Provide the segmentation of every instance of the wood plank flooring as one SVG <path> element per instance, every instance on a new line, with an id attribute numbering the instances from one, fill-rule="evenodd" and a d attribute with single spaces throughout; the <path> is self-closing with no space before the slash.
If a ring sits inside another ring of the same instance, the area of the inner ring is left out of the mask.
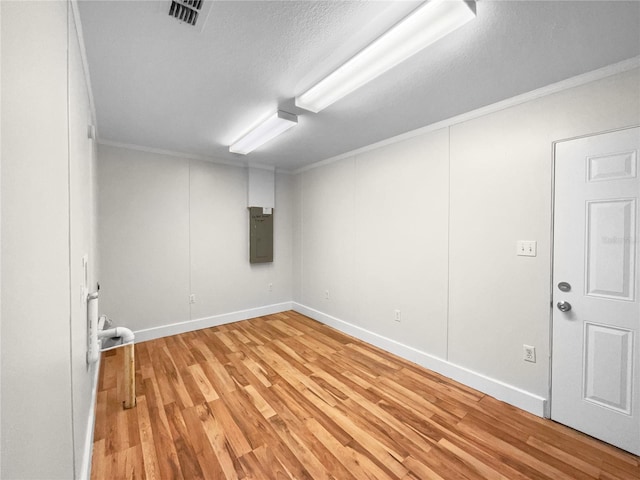
<path id="1" fill-rule="evenodd" d="M 327 327 L 297 313 L 288 312 L 136 344 L 137 408 L 123 410 L 124 385 L 122 348 L 103 355 L 96 409 L 92 479 L 298 479 L 370 480 L 375 479 L 423 480 L 428 479 L 565 479 L 640 480 L 639 458 L 548 420 L 541 419 Z"/>

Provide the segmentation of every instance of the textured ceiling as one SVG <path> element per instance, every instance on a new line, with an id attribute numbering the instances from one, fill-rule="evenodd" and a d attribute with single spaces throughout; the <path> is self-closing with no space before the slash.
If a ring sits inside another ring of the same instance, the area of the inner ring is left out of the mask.
<path id="1" fill-rule="evenodd" d="M 292 170 L 585 72 L 640 55 L 640 2 L 598 1 L 478 1 L 477 19 L 317 114 L 296 109 L 292 100 L 418 6 L 420 1 L 214 1 L 203 32 L 178 22 L 166 15 L 167 1 L 78 1 L 97 114 L 99 139 L 190 154 L 241 164 L 248 162 Z M 228 153 L 228 146 L 257 120 L 279 109 L 299 114 L 299 125 L 247 156 Z"/>

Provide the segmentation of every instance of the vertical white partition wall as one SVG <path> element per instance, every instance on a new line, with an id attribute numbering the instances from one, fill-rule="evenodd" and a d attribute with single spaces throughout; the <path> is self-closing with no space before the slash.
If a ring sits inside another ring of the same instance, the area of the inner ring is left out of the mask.
<path id="1" fill-rule="evenodd" d="M 86 134 L 91 115 L 76 26 L 70 3 L 66 1 L 30 2 L 3 2 L 1 22 L 2 100 L 1 258 L 2 309 L 1 356 L 2 406 L 1 417 L 1 477 L 9 479 L 59 479 L 84 478 L 89 463 L 92 404 L 91 391 L 95 368 L 88 368 L 86 361 L 86 309 L 80 286 L 84 283 L 82 261 L 86 254 L 90 263 L 88 286 L 95 288 L 95 235 L 91 234 L 93 186 L 93 144 Z"/>
<path id="2" fill-rule="evenodd" d="M 91 126 L 95 125 L 90 104 L 90 91 L 81 52 L 81 25 L 70 4 L 68 35 L 68 80 L 69 196 L 69 239 L 70 263 L 69 267 L 71 318 L 70 325 L 73 415 L 73 432 L 75 476 L 80 479 L 89 473 L 92 443 L 94 408 L 92 393 L 97 381 L 98 364 L 87 365 L 88 311 L 84 292 L 95 292 L 97 288 L 98 263 L 97 240 L 95 229 L 96 175 L 97 167 L 96 145 Z M 82 266 L 87 261 L 86 274 Z"/>
<path id="3" fill-rule="evenodd" d="M 1 340 L 2 336 L 2 276 L 0 273 L 0 450 L 2 445 L 2 429 L 1 425 L 2 413 L 2 344 Z M 0 193 L 0 272 L 2 271 L 2 197 Z M 2 180 L 1 174 L 2 168 L 2 123 L 0 117 L 0 187 Z M 2 51 L 2 4 L 0 1 L 0 54 Z M 2 63 L 0 60 L 0 108 L 2 104 Z M 2 475 L 2 455 L 0 451 L 0 475 Z"/>
<path id="4" fill-rule="evenodd" d="M 2 478 L 40 478 L 67 479 L 73 477 L 73 452 L 70 351 L 68 154 L 67 125 L 67 2 L 2 2 L 2 171 L 2 376 Z"/>

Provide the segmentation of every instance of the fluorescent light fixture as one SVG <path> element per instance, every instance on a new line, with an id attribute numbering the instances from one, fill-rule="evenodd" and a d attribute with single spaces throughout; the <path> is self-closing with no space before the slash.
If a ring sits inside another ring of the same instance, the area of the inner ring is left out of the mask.
<path id="1" fill-rule="evenodd" d="M 230 146 L 228 151 L 245 155 L 249 153 L 277 136 L 288 130 L 297 124 L 297 116 L 283 111 L 278 111 L 258 125 Z"/>
<path id="2" fill-rule="evenodd" d="M 295 99 L 295 106 L 317 113 L 368 82 L 475 18 L 475 2 L 470 3 L 462 0 L 431 0 L 422 5 L 324 79 Z"/>

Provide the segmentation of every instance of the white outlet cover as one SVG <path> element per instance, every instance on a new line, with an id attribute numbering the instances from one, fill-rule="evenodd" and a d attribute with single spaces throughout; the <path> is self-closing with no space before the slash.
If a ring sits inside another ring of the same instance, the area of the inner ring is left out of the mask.
<path id="1" fill-rule="evenodd" d="M 535 347 L 528 345 L 523 345 L 523 358 L 524 360 L 529 362 L 536 363 L 536 356 Z"/>

